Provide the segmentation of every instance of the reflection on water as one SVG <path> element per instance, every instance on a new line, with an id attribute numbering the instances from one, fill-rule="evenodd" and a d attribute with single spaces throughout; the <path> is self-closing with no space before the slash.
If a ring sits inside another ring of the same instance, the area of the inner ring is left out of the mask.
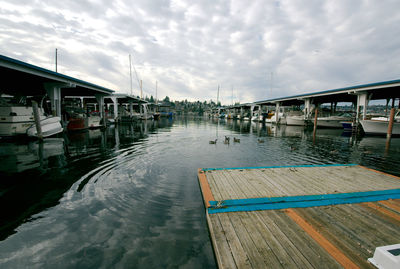
<path id="1" fill-rule="evenodd" d="M 311 131 L 295 126 L 278 126 L 260 123 L 219 120 L 196 121 L 183 118 L 174 121 L 166 119 L 135 124 L 118 125 L 106 129 L 67 134 L 62 138 L 46 139 L 44 143 L 0 143 L 0 191 L 1 217 L 0 267 L 61 268 L 78 267 L 89 268 L 110 267 L 158 268 L 171 267 L 208 268 L 215 266 L 196 174 L 199 167 L 225 167 L 287 165 L 328 163 L 357 163 L 400 176 L 400 139 L 393 139 L 389 150 L 385 151 L 385 138 L 373 137 L 355 138 L 342 135 L 342 130 L 318 129 L 315 140 Z M 241 138 L 239 143 L 222 144 L 224 136 Z M 217 145 L 210 145 L 207 141 L 218 138 Z M 258 139 L 263 139 L 265 143 L 258 143 Z"/>

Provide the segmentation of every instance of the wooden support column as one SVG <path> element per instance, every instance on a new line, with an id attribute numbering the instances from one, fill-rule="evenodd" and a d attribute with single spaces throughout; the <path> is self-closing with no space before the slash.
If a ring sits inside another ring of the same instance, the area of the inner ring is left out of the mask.
<path id="1" fill-rule="evenodd" d="M 304 115 L 306 120 L 310 120 L 309 119 L 311 115 L 311 99 L 308 98 L 304 100 L 305 104 L 305 112 L 304 110 L 305 115 Z"/>
<path id="2" fill-rule="evenodd" d="M 364 93 L 357 95 L 357 110 L 356 108 L 357 114 L 357 120 L 361 119 L 365 120 L 366 116 L 366 114 L 369 98 L 368 93 Z M 363 107 L 362 113 L 362 117 L 361 117 L 360 113 L 361 115 L 360 109 L 361 111 L 361 107 Z"/>
<path id="3" fill-rule="evenodd" d="M 129 105 L 130 115 L 130 119 L 133 120 L 133 104 L 131 100 L 129 100 Z"/>
<path id="4" fill-rule="evenodd" d="M 279 118 L 280 106 L 280 102 L 277 102 L 276 105 L 276 111 L 275 109 L 276 113 L 275 112 L 276 115 L 276 124 L 280 123 L 279 122 Z"/>
<path id="5" fill-rule="evenodd" d="M 114 122 L 116 123 L 118 119 L 118 104 L 117 97 L 111 97 L 111 99 L 113 103 L 113 108 L 114 118 Z"/>
<path id="6" fill-rule="evenodd" d="M 103 121 L 103 126 L 106 126 L 105 112 L 104 105 L 104 95 L 96 94 L 95 96 L 99 106 L 100 116 L 100 117 Z"/>
<path id="7" fill-rule="evenodd" d="M 34 117 L 36 129 L 37 134 L 37 138 L 38 136 L 39 140 L 41 140 L 43 139 L 41 126 L 40 121 L 40 116 L 38 107 L 38 103 L 37 102 L 32 100 L 32 105 Z"/>

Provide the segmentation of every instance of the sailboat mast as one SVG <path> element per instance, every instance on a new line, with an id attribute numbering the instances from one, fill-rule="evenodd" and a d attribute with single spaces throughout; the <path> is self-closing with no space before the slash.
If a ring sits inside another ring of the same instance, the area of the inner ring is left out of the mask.
<path id="1" fill-rule="evenodd" d="M 55 54 L 55 71 L 57 74 L 57 58 L 58 50 L 56 47 Z"/>
<path id="2" fill-rule="evenodd" d="M 157 86 L 158 82 L 156 80 L 156 100 L 155 98 L 156 102 L 156 106 L 158 104 L 157 95 Z"/>
<path id="3" fill-rule="evenodd" d="M 130 71 L 130 94 L 132 95 L 133 94 L 132 91 L 132 72 L 131 68 L 132 70 L 131 65 L 131 56 L 129 53 L 129 57 Z"/>
<path id="4" fill-rule="evenodd" d="M 140 80 L 140 85 L 141 95 L 141 99 L 143 99 L 143 95 L 142 84 L 142 80 Z"/>
<path id="5" fill-rule="evenodd" d="M 219 99 L 219 91 L 220 87 L 218 84 L 217 98 L 217 105 L 218 107 Z"/>
<path id="6" fill-rule="evenodd" d="M 231 87 L 232 95 L 232 102 L 231 100 L 232 103 L 232 107 L 233 105 L 233 86 Z"/>

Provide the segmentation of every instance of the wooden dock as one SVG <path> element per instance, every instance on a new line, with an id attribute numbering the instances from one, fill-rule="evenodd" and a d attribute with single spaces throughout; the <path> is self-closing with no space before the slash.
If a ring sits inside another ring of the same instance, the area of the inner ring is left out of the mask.
<path id="1" fill-rule="evenodd" d="M 199 169 L 198 176 L 206 208 L 207 220 L 215 254 L 219 268 L 375 268 L 366 260 L 373 256 L 376 247 L 400 243 L 400 178 L 358 165 L 306 165 L 304 166 L 210 169 Z"/>

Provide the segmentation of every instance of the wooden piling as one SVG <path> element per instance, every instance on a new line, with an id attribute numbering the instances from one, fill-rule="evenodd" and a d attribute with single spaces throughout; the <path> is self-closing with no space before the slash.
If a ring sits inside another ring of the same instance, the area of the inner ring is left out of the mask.
<path id="1" fill-rule="evenodd" d="M 389 123 L 387 133 L 387 138 L 390 139 L 392 134 L 393 125 L 395 112 L 395 108 L 393 107 L 392 106 L 390 113 Z"/>
<path id="2" fill-rule="evenodd" d="M 32 100 L 32 105 L 34 117 L 36 128 L 37 133 L 37 137 L 41 140 L 43 139 L 41 126 L 40 121 L 40 117 L 39 113 L 38 104 L 36 101 Z"/>
<path id="3" fill-rule="evenodd" d="M 316 107 L 315 112 L 314 124 L 313 135 L 313 141 L 315 142 L 316 135 L 317 125 L 318 110 Z"/>

